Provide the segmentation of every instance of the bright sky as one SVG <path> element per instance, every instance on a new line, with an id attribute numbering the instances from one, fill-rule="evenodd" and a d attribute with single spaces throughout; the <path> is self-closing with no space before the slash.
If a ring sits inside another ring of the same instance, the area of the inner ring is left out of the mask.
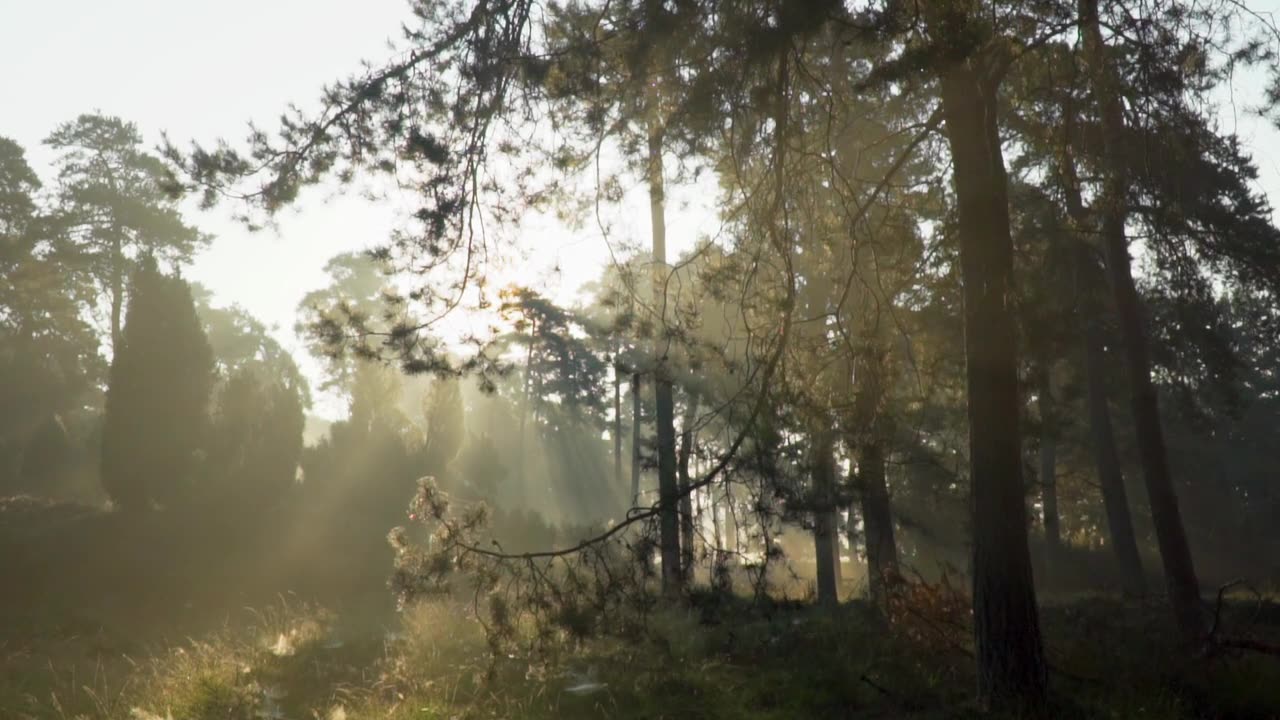
<path id="1" fill-rule="evenodd" d="M 40 143 L 56 126 L 84 112 L 99 111 L 136 122 L 149 144 L 158 145 L 162 130 L 179 143 L 195 138 L 207 144 L 218 138 L 241 139 L 250 119 L 268 129 L 289 101 L 310 108 L 322 85 L 355 72 L 361 59 L 380 60 L 408 14 L 405 0 L 220 0 L 216 2 L 177 2 L 170 0 L 44 0 L 35 2 L 4 1 L 0 6 L 0 93 L 6 111 L 0 121 L 0 133 L 24 145 L 31 163 L 49 184 L 53 156 Z M 297 304 L 306 293 L 325 284 L 323 264 L 336 253 L 362 249 L 385 239 L 397 222 L 394 210 L 361 199 L 354 190 L 315 189 L 279 218 L 278 228 L 253 234 L 230 219 L 226 210 L 189 211 L 188 219 L 217 238 L 184 275 L 213 289 L 217 304 L 238 303 L 269 325 L 315 380 L 320 366 L 307 357 L 293 331 Z M 550 219 L 535 219 L 527 236 L 538 251 L 529 262 L 518 263 L 501 282 L 551 283 L 547 293 L 569 303 L 578 287 L 597 276 L 608 259 L 608 248 L 593 225 L 575 235 Z M 631 202 L 625 213 L 639 213 L 639 223 L 616 218 L 615 240 L 637 239 L 648 232 L 647 210 Z M 698 231 L 673 207 L 669 236 L 673 255 L 691 244 Z M 332 419 L 346 412 L 339 399 L 319 396 L 315 411 Z"/>
<path id="2" fill-rule="evenodd" d="M 242 138 L 249 119 L 268 129 L 289 101 L 309 108 L 322 85 L 357 70 L 360 59 L 380 60 L 407 13 L 405 0 L 224 0 L 199 2 L 167 0 L 2 0 L 0 15 L 0 99 L 7 111 L 0 118 L 0 133 L 24 145 L 33 166 L 49 181 L 51 156 L 40 143 L 58 124 L 95 109 L 136 122 L 150 144 L 158 144 L 162 130 L 176 141 Z M 212 288 L 220 304 L 238 303 L 268 324 L 314 380 L 319 366 L 306 356 L 292 330 L 297 303 L 306 292 L 326 284 L 322 268 L 327 259 L 340 252 L 361 249 L 385 239 L 396 222 L 394 210 L 362 200 L 354 194 L 315 189 L 279 219 L 278 229 L 253 234 L 229 219 L 226 211 L 191 212 L 188 218 L 217 239 L 185 275 Z M 532 222 L 525 238 L 534 253 L 499 282 L 551 283 L 548 294 L 565 303 L 582 283 L 597 277 L 609 257 L 607 245 L 592 224 L 576 234 L 543 217 Z M 1276 132 L 1240 114 L 1224 119 L 1230 129 L 1236 121 L 1263 174 L 1262 186 L 1280 199 L 1280 149 Z M 669 252 L 672 257 L 715 228 L 705 204 L 682 208 L 679 193 L 669 213 Z M 647 208 L 634 192 L 612 218 L 614 241 L 643 239 L 648 233 Z M 319 397 L 316 412 L 332 419 L 346 410 L 335 397 Z M 1265 0 L 1260 6 L 1280 6 L 1280 0 Z"/>

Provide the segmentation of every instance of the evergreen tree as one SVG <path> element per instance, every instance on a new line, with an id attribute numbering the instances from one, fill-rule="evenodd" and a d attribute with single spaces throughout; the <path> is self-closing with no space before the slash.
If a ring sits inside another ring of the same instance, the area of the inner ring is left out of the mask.
<path id="1" fill-rule="evenodd" d="M 442 475 L 458 456 L 467 434 L 460 382 L 454 378 L 435 380 L 423 398 L 424 441 L 422 446 L 423 464 L 428 474 Z"/>
<path id="2" fill-rule="evenodd" d="M 156 504 L 169 508 L 190 498 L 195 483 L 208 417 L 210 394 L 214 379 L 214 358 L 196 311 L 189 286 L 180 277 L 161 275 L 153 259 L 143 258 L 130 283 L 130 298 L 120 344 L 110 365 L 101 450 L 101 481 L 114 503 L 128 510 L 141 510 Z"/>
<path id="3" fill-rule="evenodd" d="M 207 237 L 185 222 L 177 208 L 177 200 L 168 192 L 169 174 L 160 159 L 142 150 L 143 140 L 136 126 L 119 118 L 89 113 L 58 127 L 44 142 L 59 153 L 57 223 L 76 250 L 73 267 L 87 274 L 96 283 L 108 306 L 111 344 L 113 352 L 120 343 L 127 282 L 133 269 L 144 256 L 163 261 L 176 268 L 189 261 L 195 251 L 208 242 Z"/>
<path id="4" fill-rule="evenodd" d="M 0 380 L 0 406 L 9 410 L 0 414 L 0 491 L 43 491 L 41 485 L 52 479 L 47 463 L 22 459 L 27 448 L 36 456 L 51 460 L 41 449 L 64 430 L 65 422 L 82 418 L 97 405 L 97 385 L 104 369 L 96 335 L 83 317 L 89 293 L 62 262 L 62 246 L 50 231 L 48 218 L 36 198 L 41 185 L 21 146 L 0 136 Z"/>
<path id="5" fill-rule="evenodd" d="M 257 516 L 276 507 L 296 478 L 303 447 L 304 403 L 301 389 L 286 378 L 272 377 L 265 367 L 246 367 L 236 371 L 222 383 L 215 394 L 209 431 L 205 447 L 207 470 L 204 475 L 206 486 L 199 489 L 200 500 L 210 503 L 228 519 Z"/>
<path id="6" fill-rule="evenodd" d="M 325 362 L 327 377 L 320 387 L 330 390 L 335 389 L 350 394 L 362 359 L 367 359 L 376 354 L 368 343 L 368 334 L 385 332 L 383 299 L 389 291 L 385 268 L 368 255 L 356 253 L 342 253 L 330 259 L 324 269 L 329 278 L 328 286 L 307 293 L 299 304 L 296 329 L 305 339 L 310 353 Z M 351 325 L 358 325 L 363 335 L 359 336 L 354 351 L 345 345 Z"/>
<path id="7" fill-rule="evenodd" d="M 469 434 L 466 442 L 452 467 L 450 474 L 451 484 L 464 499 L 481 500 L 494 505 L 502 506 L 498 500 L 504 480 L 508 477 L 508 471 L 501 461 L 498 449 L 491 435 L 487 433 L 478 434 L 473 432 Z"/>

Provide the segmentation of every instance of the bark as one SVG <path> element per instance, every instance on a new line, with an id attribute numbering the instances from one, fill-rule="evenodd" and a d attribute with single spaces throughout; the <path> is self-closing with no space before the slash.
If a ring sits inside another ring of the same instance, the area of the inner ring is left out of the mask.
<path id="1" fill-rule="evenodd" d="M 738 516 L 738 508 L 732 490 L 731 482 L 726 482 L 724 494 L 725 520 L 725 533 L 733 539 L 731 551 L 736 554 L 742 553 L 742 548 L 740 528 L 740 522 Z"/>
<path id="2" fill-rule="evenodd" d="M 862 339 L 862 347 L 854 361 L 854 379 L 856 383 L 854 431 L 849 439 L 858 457 L 854 486 L 858 490 L 867 558 L 868 589 L 874 602 L 881 604 L 886 600 L 888 588 L 898 572 L 897 552 L 886 473 L 886 447 L 893 435 L 891 421 L 883 407 L 885 401 L 887 368 L 884 354 L 872 337 Z"/>
<path id="3" fill-rule="evenodd" d="M 1079 311 L 1082 320 L 1088 407 L 1091 436 L 1096 467 L 1113 548 L 1117 558 L 1125 591 L 1136 596 L 1146 595 L 1145 576 L 1138 550 L 1123 473 L 1111 418 L 1106 381 L 1101 316 L 1097 295 L 1104 283 L 1090 256 L 1088 245 L 1082 240 L 1077 240 L 1074 254 Z M 1078 228 L 1086 228 L 1089 222 L 1080 193 L 1078 176 L 1070 148 L 1073 121 L 1068 107 L 1068 143 L 1062 155 L 1061 169 L 1065 201 L 1069 215 Z"/>
<path id="4" fill-rule="evenodd" d="M 849 503 L 847 507 L 847 520 L 845 530 L 846 538 L 853 555 L 859 545 L 861 538 L 858 528 L 860 514 L 859 501 L 855 500 Z M 857 488 L 861 481 L 855 468 L 851 466 L 847 479 L 848 487 Z"/>
<path id="5" fill-rule="evenodd" d="M 1179 509 L 1160 420 L 1157 394 L 1152 380 L 1141 302 L 1134 282 L 1126 235 L 1128 174 L 1123 156 L 1125 137 L 1123 108 L 1119 94 L 1119 80 L 1109 61 L 1100 28 L 1097 0 L 1080 0 L 1079 19 L 1085 55 L 1094 93 L 1101 115 L 1105 178 L 1101 196 L 1102 211 L 1101 234 L 1107 267 L 1125 349 L 1133 415 L 1139 451 L 1171 603 L 1179 629 L 1187 642 L 1198 642 L 1207 632 L 1199 586 Z"/>
<path id="6" fill-rule="evenodd" d="M 616 348 L 615 351 L 615 362 L 613 370 L 613 425 L 614 459 L 614 475 L 615 487 L 619 488 L 623 487 L 622 451 L 623 453 L 621 406 L 621 370 L 616 361 Z"/>
<path id="7" fill-rule="evenodd" d="M 1118 451 L 1116 445 L 1106 390 L 1101 333 L 1094 317 L 1086 320 L 1085 330 L 1087 393 L 1092 440 L 1100 485 L 1113 549 L 1119 564 L 1125 591 L 1131 595 L 1142 596 L 1146 592 L 1144 572 L 1138 550 Z"/>
<path id="8" fill-rule="evenodd" d="M 112 231 L 111 302 L 110 313 L 112 350 L 113 354 L 119 350 L 122 339 L 122 317 L 125 287 L 125 260 L 122 247 L 123 239 L 120 228 L 113 226 Z"/>
<path id="9" fill-rule="evenodd" d="M 671 381 L 659 378 L 655 382 L 655 405 L 656 439 L 658 444 L 659 516 L 659 544 L 662 561 L 662 577 L 664 592 L 669 594 L 678 592 L 682 584 L 679 515 L 679 490 L 676 476 L 674 418 L 674 405 Z"/>
<path id="10" fill-rule="evenodd" d="M 1041 493 L 1046 541 L 1050 560 L 1057 559 L 1061 546 L 1061 530 L 1056 483 L 1057 411 L 1052 389 L 1051 368 L 1047 361 L 1043 361 L 1038 374 L 1038 403 L 1042 429 L 1040 441 L 1040 467 Z M 1051 561 L 1050 568 L 1054 567 Z"/>
<path id="11" fill-rule="evenodd" d="M 833 571 L 837 588 L 839 588 L 843 582 L 843 575 L 839 521 L 839 509 L 833 506 L 831 513 L 831 549 L 833 560 Z"/>
<path id="12" fill-rule="evenodd" d="M 678 454 L 678 476 L 679 480 L 681 527 L 681 555 L 682 571 L 687 581 L 691 576 L 695 558 L 695 520 L 691 488 L 690 461 L 694 439 L 694 425 L 697 416 L 699 399 L 696 392 L 687 393 L 685 412 L 683 417 Z"/>
<path id="13" fill-rule="evenodd" d="M 708 497 L 707 500 L 712 519 L 713 539 L 715 550 L 719 552 L 725 549 L 723 522 L 720 513 L 720 505 L 715 492 L 714 485 L 707 488 Z"/>
<path id="14" fill-rule="evenodd" d="M 868 441 L 859 446 L 857 478 L 861 501 L 861 514 L 863 518 L 868 572 L 868 586 L 873 602 L 883 604 L 887 597 L 887 590 L 898 573 L 898 562 L 885 467 L 885 455 L 883 445 L 877 441 Z"/>
<path id="15" fill-rule="evenodd" d="M 1015 323 L 1009 300 L 1014 297 L 1012 249 L 1008 203 L 1008 185 L 997 125 L 997 87 L 975 59 L 968 59 L 947 70 L 941 78 L 942 104 L 953 161 L 963 288 L 973 546 L 973 603 L 979 698 L 984 705 L 1044 706 L 1047 677 L 1029 550 L 1022 470 Z"/>
<path id="16" fill-rule="evenodd" d="M 632 374 L 630 386 L 630 393 L 632 397 L 632 446 L 631 469 L 631 494 L 633 507 L 638 506 L 640 502 L 640 489 L 642 436 L 641 432 L 642 416 L 641 375 L 637 372 Z"/>
<path id="17" fill-rule="evenodd" d="M 526 469 L 529 463 L 526 453 L 527 422 L 532 408 L 532 359 L 534 352 L 534 341 L 537 331 L 536 321 L 532 327 L 526 357 L 523 399 L 518 431 L 517 452 L 517 462 L 516 491 L 521 505 L 528 506 L 531 499 L 531 495 L 528 486 Z"/>
<path id="18" fill-rule="evenodd" d="M 818 604 L 824 607 L 835 607 L 839 601 L 836 568 L 838 557 L 833 550 L 836 531 L 834 433 L 829 429 L 821 429 L 813 434 L 813 465 L 814 533 L 817 594 Z"/>
<path id="19" fill-rule="evenodd" d="M 655 423 L 658 460 L 659 520 L 659 548 L 662 561 L 662 584 L 664 593 L 670 595 L 678 592 L 681 586 L 679 520 L 679 489 L 677 480 L 673 385 L 668 372 L 664 339 L 665 319 L 666 245 L 665 238 L 665 186 L 662 155 L 662 135 L 657 123 L 651 121 L 648 140 L 648 187 L 650 199 L 653 267 L 652 284 L 654 310 L 658 314 L 654 344 Z M 651 97 L 651 108 L 657 105 Z"/>

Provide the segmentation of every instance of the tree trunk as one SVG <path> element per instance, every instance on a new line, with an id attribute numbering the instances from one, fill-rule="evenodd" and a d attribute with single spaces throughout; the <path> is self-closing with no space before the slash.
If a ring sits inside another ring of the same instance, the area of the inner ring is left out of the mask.
<path id="1" fill-rule="evenodd" d="M 720 513 L 720 505 L 716 495 L 714 485 L 707 487 L 708 495 L 707 500 L 711 515 L 714 547 L 717 552 L 723 551 L 726 547 L 724 539 L 723 522 Z"/>
<path id="2" fill-rule="evenodd" d="M 614 475 L 615 487 L 623 488 L 623 470 L 622 455 L 623 451 L 621 409 L 621 370 L 616 359 L 617 352 L 615 348 L 615 361 L 613 369 L 613 425 L 614 459 Z"/>
<path id="3" fill-rule="evenodd" d="M 841 536 L 839 525 L 839 509 L 833 502 L 831 513 L 831 530 L 830 534 L 831 542 L 831 551 L 833 559 L 833 566 L 834 577 L 837 588 L 841 586 L 843 580 Z M 833 484 L 835 481 L 833 474 Z"/>
<path id="4" fill-rule="evenodd" d="M 121 230 L 113 225 L 112 231 L 111 304 L 111 325 L 110 329 L 113 355 L 119 350 L 122 339 L 122 317 L 125 287 L 125 260 L 122 247 L 123 240 Z"/>
<path id="5" fill-rule="evenodd" d="M 839 601 L 836 565 L 838 558 L 834 551 L 835 546 L 833 541 L 836 534 L 834 432 L 828 428 L 821 428 L 812 435 L 813 448 L 812 473 L 814 516 L 814 532 L 817 598 L 819 605 L 830 608 L 838 605 Z"/>
<path id="6" fill-rule="evenodd" d="M 1084 332 L 1087 387 L 1087 397 L 1094 454 L 1113 548 L 1117 558 L 1126 592 L 1136 596 L 1144 595 L 1146 590 L 1144 573 L 1136 542 L 1119 455 L 1115 441 L 1105 383 L 1102 340 L 1095 316 L 1086 319 Z"/>
<path id="7" fill-rule="evenodd" d="M 1058 557 L 1061 546 L 1060 518 L 1056 482 L 1056 466 L 1057 426 L 1056 407 L 1053 396 L 1051 376 L 1051 366 L 1047 360 L 1042 360 L 1038 373 L 1038 402 L 1042 431 L 1040 441 L 1040 473 L 1044 528 L 1048 553 L 1050 560 L 1050 569 Z"/>
<path id="8" fill-rule="evenodd" d="M 883 445 L 878 441 L 870 441 L 861 444 L 859 448 L 857 478 L 864 529 L 867 558 L 868 587 L 872 600 L 880 606 L 887 597 L 887 590 L 898 572 L 898 563 L 885 466 L 885 456 Z"/>
<path id="9" fill-rule="evenodd" d="M 640 491 L 642 439 L 642 415 L 641 376 L 639 372 L 634 372 L 631 377 L 630 392 L 632 399 L 632 438 L 631 471 L 631 494 L 633 507 L 639 506 L 640 500 Z"/>
<path id="10" fill-rule="evenodd" d="M 648 187 L 650 199 L 653 266 L 652 281 L 653 302 L 657 329 L 653 342 L 656 436 L 658 460 L 659 518 L 659 548 L 662 561 L 662 584 L 664 593 L 670 595 L 678 592 L 681 586 L 679 520 L 679 489 L 677 479 L 673 388 L 666 359 L 665 316 L 666 249 L 665 236 L 665 185 L 662 155 L 662 134 L 658 122 L 651 120 L 648 141 Z M 651 96 L 651 112 L 657 104 Z"/>
<path id="11" fill-rule="evenodd" d="M 528 508 L 532 498 L 528 485 L 527 468 L 530 463 L 526 453 L 527 422 L 532 408 L 532 359 L 534 352 L 534 341 L 537 331 L 536 322 L 532 326 L 526 357 L 523 400 L 518 431 L 517 450 L 517 459 L 518 467 L 516 477 L 516 490 L 519 502 L 521 506 Z"/>
<path id="12" fill-rule="evenodd" d="M 740 522 L 737 514 L 738 510 L 732 490 L 732 484 L 726 480 L 724 487 L 725 525 L 725 533 L 733 538 L 732 553 L 741 553 L 742 549 L 740 527 Z M 731 535 L 729 531 L 731 526 L 732 530 Z"/>
<path id="13" fill-rule="evenodd" d="M 1107 57 L 1100 28 L 1097 0 L 1080 0 L 1079 19 L 1085 54 L 1101 116 L 1104 162 L 1106 174 L 1102 194 L 1102 237 L 1108 273 L 1114 295 L 1122 339 L 1125 346 L 1132 407 L 1139 451 L 1171 602 L 1180 631 L 1188 642 L 1198 641 L 1206 632 L 1199 585 L 1185 533 L 1167 457 L 1156 392 L 1151 376 L 1141 302 L 1133 279 L 1126 235 L 1128 175 L 1123 156 L 1125 137 L 1123 109 L 1119 95 L 1119 81 Z"/>
<path id="14" fill-rule="evenodd" d="M 854 555 L 859 545 L 860 537 L 858 530 L 858 525 L 860 513 L 859 502 L 855 500 L 850 502 L 847 507 L 847 520 L 845 528 L 846 539 L 850 547 L 851 557 Z M 848 487 L 857 488 L 861 481 L 856 469 L 851 466 L 847 479 Z M 868 571 L 868 583 L 871 577 Z M 865 532 L 865 520 L 864 525 Z"/>
<path id="15" fill-rule="evenodd" d="M 1081 317 L 1082 335 L 1084 344 L 1088 407 L 1093 451 L 1113 549 L 1116 554 L 1125 591 L 1136 596 L 1146 595 L 1145 576 L 1137 546 L 1126 488 L 1112 424 L 1107 390 L 1099 294 L 1105 282 L 1089 254 L 1089 247 L 1083 239 L 1076 239 L 1074 252 L 1077 289 L 1077 311 Z M 1061 169 L 1065 201 L 1068 213 L 1079 230 L 1087 229 L 1089 221 L 1080 192 L 1078 175 L 1070 148 L 1073 120 L 1070 107 L 1063 109 L 1067 115 L 1067 144 L 1061 156 Z"/>
<path id="16" fill-rule="evenodd" d="M 697 416 L 699 399 L 697 393 L 691 391 L 687 393 L 685 411 L 682 423 L 678 456 L 678 466 L 679 488 L 681 495 L 680 504 L 681 526 L 681 556 L 682 568 L 686 581 L 690 579 L 693 570 L 695 557 L 695 520 L 693 508 L 693 500 L 691 490 L 690 461 L 694 439 L 694 425 Z"/>
<path id="17" fill-rule="evenodd" d="M 997 83 L 983 76 L 978 60 L 969 58 L 942 75 L 942 105 L 953 160 L 963 287 L 973 545 L 973 599 L 979 698 L 984 705 L 1009 704 L 1042 707 L 1045 699 L 1047 676 L 1029 552 L 1022 469 L 1015 323 L 1009 301 L 1014 295 L 1012 250 L 1007 193 L 1008 186 L 997 124 Z"/>
<path id="18" fill-rule="evenodd" d="M 678 592 L 681 586 L 682 574 L 680 570 L 681 557 L 680 546 L 679 491 L 676 475 L 673 390 L 670 380 L 655 379 L 655 406 L 656 438 L 658 446 L 659 503 L 659 543 L 663 566 L 662 573 L 664 592 L 669 594 Z"/>
<path id="19" fill-rule="evenodd" d="M 858 456 L 853 486 L 858 490 L 867 558 L 868 590 L 873 601 L 879 605 L 886 601 L 888 588 L 898 573 L 897 551 L 886 474 L 886 446 L 893 436 L 891 420 L 884 408 L 887 384 L 886 356 L 872 336 L 861 339 L 861 348 L 853 360 L 852 378 L 855 384 L 854 414 L 849 441 Z"/>

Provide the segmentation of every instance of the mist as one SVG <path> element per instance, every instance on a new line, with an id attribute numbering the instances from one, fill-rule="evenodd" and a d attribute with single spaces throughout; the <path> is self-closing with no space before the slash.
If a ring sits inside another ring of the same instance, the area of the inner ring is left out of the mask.
<path id="1" fill-rule="evenodd" d="M 332 720 L 433 718 L 1280 717 L 1280 353 L 1280 230 L 1269 201 L 1280 82 L 1280 31 L 1265 4 L 1150 2 L 570 2 L 410 0 L 388 45 L 319 85 L 300 70 L 265 122 L 214 113 L 185 130 L 144 109 L 197 84 L 154 69 L 137 118 L 96 109 L 100 92 L 138 98 L 137 77 L 107 74 L 76 113 L 31 136 L 21 103 L 0 133 L 0 718 L 31 720 Z M 378 47 L 363 23 L 337 27 L 322 40 L 281 39 L 281 52 L 331 45 L 336 58 Z M 230 62 L 203 95 L 230 103 L 254 73 Z M 168 42 L 159 26 L 137 25 L 120 44 Z"/>

